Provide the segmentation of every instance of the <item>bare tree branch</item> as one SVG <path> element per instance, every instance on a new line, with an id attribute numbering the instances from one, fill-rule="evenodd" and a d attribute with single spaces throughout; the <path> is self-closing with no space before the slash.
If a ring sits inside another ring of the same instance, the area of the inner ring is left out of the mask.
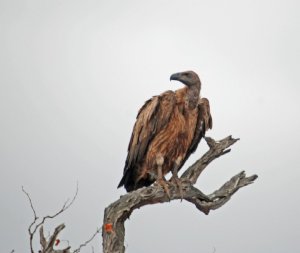
<path id="1" fill-rule="evenodd" d="M 78 248 L 73 251 L 73 253 L 79 253 L 82 247 L 84 247 L 88 245 L 95 237 L 99 232 L 100 234 L 101 229 L 99 228 L 97 228 L 96 232 L 92 235 L 90 239 L 89 239 L 85 242 L 81 244 Z M 93 250 L 94 252 L 94 249 Z"/>
<path id="2" fill-rule="evenodd" d="M 43 226 L 41 226 L 39 231 L 40 235 L 40 243 L 42 247 L 42 248 L 46 248 L 47 246 L 47 242 L 45 237 L 44 234 Z"/>
<path id="3" fill-rule="evenodd" d="M 48 219 L 52 219 L 56 217 L 60 214 L 67 210 L 74 202 L 78 194 L 78 184 L 77 182 L 76 190 L 75 194 L 70 202 L 69 203 L 69 199 L 66 201 L 65 202 L 60 210 L 56 212 L 56 213 L 52 215 L 48 215 L 43 217 L 41 222 L 37 224 L 33 231 L 34 234 L 38 228 L 42 225 L 43 225 L 46 220 Z"/>
<path id="4" fill-rule="evenodd" d="M 102 231 L 103 243 L 103 253 L 121 253 L 125 252 L 124 242 L 125 232 L 124 222 L 129 218 L 132 212 L 136 209 L 146 205 L 167 202 L 176 199 L 180 199 L 182 198 L 194 204 L 198 210 L 206 214 L 207 214 L 212 210 L 219 208 L 227 202 L 236 191 L 245 186 L 254 182 L 257 177 L 256 175 L 247 177 L 243 171 L 234 176 L 216 191 L 209 195 L 203 194 L 200 190 L 193 186 L 200 175 L 211 161 L 231 151 L 227 148 L 235 143 L 239 139 L 234 139 L 230 136 L 229 136 L 219 141 L 216 141 L 211 138 L 207 138 L 205 139 L 208 144 L 210 149 L 197 161 L 185 171 L 181 177 L 183 196 L 181 194 L 177 186 L 174 184 L 169 183 L 170 199 L 160 185 L 155 184 L 151 186 L 142 188 L 124 195 L 118 200 L 109 205 L 105 210 L 104 217 L 104 223 Z"/>
<path id="5" fill-rule="evenodd" d="M 71 247 L 69 246 L 64 249 L 60 249 L 56 250 L 52 248 L 54 247 L 57 239 L 58 234 L 65 228 L 65 226 L 64 224 L 60 224 L 60 225 L 56 227 L 53 233 L 48 241 L 46 241 L 43 230 L 43 226 L 40 227 L 40 241 L 42 250 L 39 252 L 44 253 L 70 253 L 70 249 Z"/>
<path id="6" fill-rule="evenodd" d="M 217 142 L 216 141 L 209 137 L 205 137 L 205 139 L 210 149 L 198 160 L 184 172 L 181 178 L 185 178 L 191 181 L 192 184 L 195 184 L 200 175 L 204 170 L 210 162 L 219 157 L 230 152 L 231 150 L 226 148 L 228 148 L 229 147 L 239 140 L 240 139 L 235 139 L 231 137 L 233 136 L 229 136 Z"/>
<path id="7" fill-rule="evenodd" d="M 60 225 L 56 227 L 53 233 L 50 237 L 48 241 L 45 238 L 43 230 L 43 226 L 40 227 L 40 239 L 41 249 L 42 247 L 41 253 L 70 253 L 71 246 L 69 246 L 63 249 L 54 249 L 55 244 L 57 241 L 58 234 L 65 228 L 65 225 L 64 224 L 60 224 Z M 79 253 L 81 249 L 89 244 L 95 237 L 99 232 L 100 234 L 101 229 L 98 228 L 94 234 L 85 242 L 81 244 L 78 248 L 73 251 L 72 253 Z"/>
<path id="8" fill-rule="evenodd" d="M 61 209 L 54 214 L 52 215 L 47 215 L 42 218 L 41 218 L 40 222 L 38 222 L 39 218 L 37 215 L 33 205 L 33 203 L 29 194 L 25 190 L 23 186 L 22 185 L 22 190 L 26 195 L 30 203 L 30 205 L 34 215 L 34 219 L 32 223 L 29 225 L 28 230 L 30 241 L 30 247 L 31 253 L 35 253 L 33 247 L 33 241 L 34 235 L 35 235 L 38 228 L 41 227 L 40 234 L 40 241 L 41 245 L 45 245 L 46 241 L 45 237 L 44 236 L 42 227 L 47 219 L 52 219 L 56 217 L 60 214 L 67 210 L 74 202 L 78 194 L 78 183 L 77 181 L 76 190 L 76 191 L 71 201 L 68 200 L 64 202 L 64 203 Z"/>
<path id="9" fill-rule="evenodd" d="M 34 253 L 33 246 L 33 237 L 35 232 L 32 232 L 32 227 L 38 219 L 37 214 L 36 216 L 36 212 L 35 210 L 30 196 L 25 190 L 23 186 L 22 185 L 22 190 L 26 195 L 30 203 L 30 205 L 34 215 L 34 218 L 32 222 L 29 226 L 28 228 L 28 232 L 30 237 L 30 247 L 31 253 Z"/>
<path id="10" fill-rule="evenodd" d="M 63 205 L 62 208 L 52 215 L 48 215 L 41 218 L 39 222 L 37 222 L 39 219 L 34 208 L 30 195 L 25 191 L 24 187 L 22 187 L 22 190 L 26 195 L 30 203 L 30 205 L 34 215 L 34 220 L 30 225 L 28 229 L 29 234 L 30 238 L 30 245 L 31 253 L 34 253 L 33 246 L 33 239 L 35 235 L 38 228 L 39 230 L 41 250 L 39 250 L 39 253 L 70 253 L 71 246 L 68 245 L 65 249 L 54 249 L 54 248 L 60 240 L 57 238 L 60 232 L 65 228 L 65 224 L 61 224 L 55 228 L 54 232 L 49 237 L 47 240 L 44 234 L 44 229 L 43 225 L 47 219 L 53 219 L 68 209 L 74 202 L 78 194 L 78 184 L 77 182 L 76 191 L 71 201 L 67 200 Z M 99 227 L 94 234 L 85 242 L 81 244 L 78 248 L 71 253 L 79 253 L 81 249 L 89 244 L 101 230 Z"/>
<path id="11" fill-rule="evenodd" d="M 38 219 L 37 214 L 36 216 L 36 211 L 35 210 L 31 199 L 29 194 L 25 191 L 24 187 L 22 185 L 22 191 L 26 194 L 28 199 L 30 203 L 30 205 L 34 215 L 34 221 Z"/>

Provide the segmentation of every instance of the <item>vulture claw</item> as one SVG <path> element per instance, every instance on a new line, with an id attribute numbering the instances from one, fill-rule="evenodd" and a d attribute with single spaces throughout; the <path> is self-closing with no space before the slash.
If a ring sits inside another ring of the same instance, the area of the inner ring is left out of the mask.
<path id="1" fill-rule="evenodd" d="M 161 186 L 166 194 L 169 200 L 171 200 L 171 198 L 169 186 L 167 181 L 163 179 L 159 179 L 155 182 L 157 182 L 157 184 Z"/>

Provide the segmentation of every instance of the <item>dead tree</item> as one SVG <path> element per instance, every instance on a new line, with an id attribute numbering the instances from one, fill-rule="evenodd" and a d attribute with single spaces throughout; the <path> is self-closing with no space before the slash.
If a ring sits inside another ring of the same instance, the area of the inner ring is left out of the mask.
<path id="1" fill-rule="evenodd" d="M 103 243 L 103 253 L 121 253 L 125 252 L 124 240 L 125 234 L 125 228 L 124 224 L 134 210 L 143 206 L 152 204 L 168 202 L 177 199 L 183 199 L 194 204 L 198 210 L 208 215 L 210 211 L 221 207 L 230 199 L 233 194 L 243 187 L 254 182 L 257 177 L 257 175 L 246 177 L 245 172 L 243 171 L 234 176 L 219 188 L 209 195 L 204 194 L 194 186 L 200 175 L 211 161 L 231 151 L 227 148 L 239 140 L 229 136 L 219 141 L 216 141 L 208 137 L 205 139 L 210 149 L 198 160 L 183 173 L 181 177 L 183 196 L 175 184 L 169 184 L 170 194 L 170 199 L 160 185 L 155 184 L 151 186 L 142 188 L 124 195 L 118 200 L 109 205 L 105 210 L 104 215 L 104 219 L 102 231 Z"/>

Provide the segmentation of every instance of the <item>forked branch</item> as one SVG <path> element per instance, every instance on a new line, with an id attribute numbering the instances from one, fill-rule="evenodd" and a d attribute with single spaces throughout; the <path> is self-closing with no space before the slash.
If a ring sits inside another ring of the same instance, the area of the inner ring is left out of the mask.
<path id="1" fill-rule="evenodd" d="M 207 214 L 212 210 L 219 208 L 227 202 L 236 191 L 245 186 L 254 182 L 257 177 L 256 174 L 247 178 L 244 171 L 243 171 L 234 176 L 222 186 L 219 189 L 208 195 L 203 194 L 201 191 L 194 186 L 200 175 L 210 162 L 219 157 L 231 151 L 228 148 L 238 140 L 229 136 L 219 141 L 216 141 L 211 138 L 205 138 L 206 141 L 210 149 L 197 161 L 185 171 L 181 177 L 183 194 L 183 197 L 175 184 L 170 184 L 170 200 L 160 185 L 155 184 L 151 186 L 142 188 L 124 195 L 118 200 L 109 205 L 105 210 L 104 217 L 104 223 L 102 232 L 103 240 L 103 253 L 121 253 L 125 252 L 124 242 L 125 232 L 125 228 L 124 223 L 135 209 L 139 208 L 146 205 L 167 202 L 176 199 L 183 199 L 194 204 L 198 210 L 206 214 Z"/>
<path id="2" fill-rule="evenodd" d="M 31 253 L 35 253 L 33 247 L 33 240 L 39 227 L 39 230 L 41 250 L 37 251 L 40 253 L 71 253 L 71 246 L 61 249 L 54 249 L 59 243 L 58 234 L 65 228 L 65 224 L 61 224 L 56 227 L 52 235 L 50 235 L 49 239 L 46 239 L 43 226 L 48 219 L 53 219 L 59 215 L 67 210 L 74 202 L 77 196 L 78 192 L 78 182 L 77 184 L 76 191 L 71 201 L 68 200 L 63 204 L 62 208 L 52 215 L 47 215 L 41 218 L 38 217 L 36 212 L 31 198 L 29 194 L 25 190 L 22 186 L 22 190 L 26 195 L 30 203 L 31 208 L 34 216 L 32 223 L 29 225 L 28 230 L 30 241 L 30 247 Z M 81 249 L 89 244 L 95 237 L 100 231 L 99 227 L 94 234 L 85 242 L 81 244 L 78 248 L 72 251 L 72 253 L 79 253 Z"/>
<path id="3" fill-rule="evenodd" d="M 31 197 L 30 197 L 29 193 L 26 192 L 23 186 L 22 185 L 22 190 L 26 195 L 30 203 L 31 208 L 33 212 L 34 218 L 31 224 L 29 225 L 28 230 L 30 242 L 30 247 L 31 253 L 34 253 L 33 244 L 33 240 L 34 236 L 36 233 L 37 229 L 44 225 L 45 221 L 48 219 L 52 219 L 56 217 L 68 209 L 74 202 L 77 196 L 78 192 L 78 182 L 77 184 L 76 191 L 71 201 L 68 200 L 64 202 L 64 203 L 61 209 L 54 214 L 52 215 L 47 215 L 41 218 L 38 217 L 34 208 Z"/>

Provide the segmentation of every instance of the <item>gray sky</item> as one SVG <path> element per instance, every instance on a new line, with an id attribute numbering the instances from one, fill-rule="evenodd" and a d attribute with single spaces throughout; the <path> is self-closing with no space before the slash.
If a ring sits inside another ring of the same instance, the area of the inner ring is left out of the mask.
<path id="1" fill-rule="evenodd" d="M 74 192 L 79 181 L 79 195 L 73 207 L 60 217 L 46 225 L 47 232 L 63 221 L 67 226 L 61 237 L 75 247 L 88 238 L 102 222 L 104 208 L 126 191 L 116 188 L 122 174 L 128 144 L 137 111 L 148 98 L 167 90 L 182 87 L 179 83 L 168 81 L 172 73 L 191 69 L 198 73 L 202 81 L 202 95 L 210 99 L 215 128 L 207 134 L 218 140 L 231 134 L 242 139 L 233 146 L 232 152 L 211 164 L 196 185 L 206 193 L 210 193 L 239 171 L 246 170 L 247 174 L 258 174 L 259 178 L 254 184 L 241 190 L 223 207 L 206 217 L 187 202 L 179 202 L 145 207 L 135 212 L 126 224 L 126 243 L 129 252 L 213 252 L 214 247 L 218 253 L 299 252 L 300 209 L 299 200 L 299 144 L 300 139 L 299 100 L 300 35 L 299 0 L 224 1 L 149 1 L 9 0 L 0 0 L 0 169 L 0 224 L 1 252 L 9 252 L 14 249 L 18 252 L 29 252 L 27 228 L 32 220 L 32 213 L 26 197 L 21 191 L 22 184 L 30 194 L 39 216 L 54 213 Z M 202 142 L 187 164 L 189 165 L 208 149 Z M 101 252 L 101 235 L 93 243 L 96 252 Z M 81 252 L 92 252 L 90 246 Z"/>

